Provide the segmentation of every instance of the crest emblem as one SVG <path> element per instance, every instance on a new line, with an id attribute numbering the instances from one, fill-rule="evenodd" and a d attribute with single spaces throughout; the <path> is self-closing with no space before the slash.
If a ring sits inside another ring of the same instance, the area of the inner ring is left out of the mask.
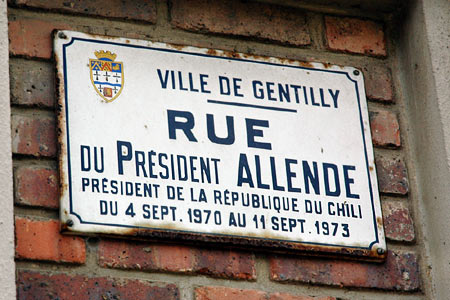
<path id="1" fill-rule="evenodd" d="M 95 51 L 94 53 L 97 59 L 89 59 L 90 75 L 91 81 L 97 93 L 107 102 L 111 102 L 117 98 L 122 91 L 124 84 L 123 67 L 123 63 L 115 61 L 117 55 L 108 51 Z"/>

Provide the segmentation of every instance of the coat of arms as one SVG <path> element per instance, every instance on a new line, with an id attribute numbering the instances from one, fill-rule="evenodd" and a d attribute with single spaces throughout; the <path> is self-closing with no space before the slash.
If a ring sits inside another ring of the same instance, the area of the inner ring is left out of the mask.
<path id="1" fill-rule="evenodd" d="M 106 102 L 110 102 L 116 99 L 120 94 L 123 88 L 124 83 L 123 72 L 123 63 L 115 61 L 117 55 L 108 51 L 101 50 L 94 53 L 97 59 L 90 59 L 90 75 L 91 81 L 96 91 Z"/>

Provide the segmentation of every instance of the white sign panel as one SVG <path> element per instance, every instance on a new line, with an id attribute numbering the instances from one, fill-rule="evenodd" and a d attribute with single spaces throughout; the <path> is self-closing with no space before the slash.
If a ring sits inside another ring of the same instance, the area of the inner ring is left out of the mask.
<path id="1" fill-rule="evenodd" d="M 241 54 L 133 40 L 102 38 L 64 30 L 55 36 L 55 51 L 59 81 L 60 104 L 59 127 L 60 136 L 61 200 L 61 220 L 67 230 L 75 232 L 149 235 L 156 232 L 188 239 L 225 241 L 242 245 L 249 244 L 290 249 L 382 257 L 386 249 L 362 73 L 353 68 L 285 61 L 274 58 L 258 58 Z"/>

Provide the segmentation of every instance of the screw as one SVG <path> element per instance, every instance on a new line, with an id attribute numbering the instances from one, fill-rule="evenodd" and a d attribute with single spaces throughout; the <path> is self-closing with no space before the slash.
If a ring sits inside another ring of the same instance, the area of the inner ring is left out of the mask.
<path id="1" fill-rule="evenodd" d="M 66 223 L 66 225 L 70 227 L 74 225 L 74 222 L 70 219 L 68 219 Z"/>
<path id="2" fill-rule="evenodd" d="M 354 70 L 353 73 L 356 77 L 357 76 L 360 74 L 359 70 Z"/>
<path id="3" fill-rule="evenodd" d="M 378 256 L 379 255 L 383 255 L 385 252 L 385 250 L 381 248 L 378 248 L 377 251 Z"/>
<path id="4" fill-rule="evenodd" d="M 67 36 L 63 33 L 65 32 L 59 32 L 58 35 L 59 38 L 63 39 L 67 39 Z"/>

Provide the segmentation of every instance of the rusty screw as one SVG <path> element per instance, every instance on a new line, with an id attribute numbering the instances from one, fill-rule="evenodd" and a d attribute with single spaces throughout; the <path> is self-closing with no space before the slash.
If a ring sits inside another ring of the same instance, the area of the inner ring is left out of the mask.
<path id="1" fill-rule="evenodd" d="M 63 39 L 67 39 L 67 36 L 63 33 L 65 32 L 59 32 L 58 35 L 59 38 Z"/>
<path id="2" fill-rule="evenodd" d="M 68 219 L 66 223 L 66 225 L 70 227 L 74 225 L 74 222 L 70 219 Z"/>
<path id="3" fill-rule="evenodd" d="M 356 77 L 357 76 L 360 74 L 359 70 L 354 70 L 353 73 Z"/>
<path id="4" fill-rule="evenodd" d="M 379 255 L 383 255 L 385 252 L 385 250 L 381 248 L 378 248 L 377 251 L 378 256 Z"/>

